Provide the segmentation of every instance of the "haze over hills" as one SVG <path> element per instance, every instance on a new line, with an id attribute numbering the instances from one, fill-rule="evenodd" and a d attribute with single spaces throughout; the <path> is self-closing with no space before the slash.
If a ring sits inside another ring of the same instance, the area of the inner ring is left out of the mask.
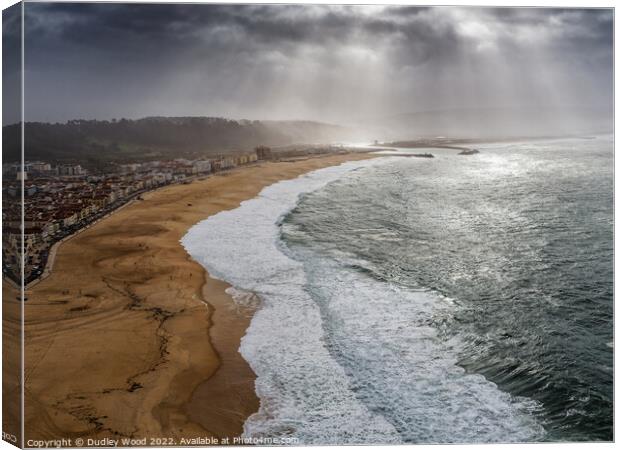
<path id="1" fill-rule="evenodd" d="M 476 139 L 523 138 L 609 133 L 613 131 L 613 112 L 600 109 L 520 108 L 465 108 L 461 109 L 426 111 L 375 118 L 347 126 L 335 125 L 314 121 L 238 120 L 210 117 L 150 117 L 134 120 L 73 120 L 63 123 L 26 122 L 25 154 L 28 160 L 75 161 L 92 166 L 104 163 L 185 157 L 204 157 L 239 151 L 247 151 L 259 145 L 286 146 L 297 144 L 327 144 L 337 142 L 391 141 L 442 136 L 452 138 Z M 20 126 L 16 124 L 3 127 L 4 161 L 16 161 L 20 159 Z"/>
<path id="2" fill-rule="evenodd" d="M 182 157 L 198 157 L 249 150 L 259 145 L 281 146 L 299 143 L 331 142 L 350 138 L 352 131 L 340 126 L 308 121 L 263 121 L 233 120 L 209 117 L 150 117 L 136 120 L 72 120 L 65 123 L 55 123 L 27 122 L 25 132 L 25 158 L 31 160 L 78 161 L 91 166 L 113 161 L 118 162 L 151 159 L 170 159 Z M 18 161 L 20 157 L 20 128 L 18 124 L 3 127 L 4 161 Z"/>

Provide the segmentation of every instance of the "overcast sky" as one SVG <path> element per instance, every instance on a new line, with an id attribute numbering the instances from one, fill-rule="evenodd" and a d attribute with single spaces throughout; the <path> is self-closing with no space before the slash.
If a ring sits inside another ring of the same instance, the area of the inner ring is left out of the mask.
<path id="1" fill-rule="evenodd" d="M 611 10 L 514 9 L 280 5 L 118 4 L 72 4 L 26 3 L 26 120 L 59 121 L 76 118 L 136 118 L 153 115 L 200 115 L 263 119 L 310 119 L 347 124 L 366 117 L 457 107 L 568 106 L 610 107 L 612 100 L 612 42 L 613 14 Z"/>

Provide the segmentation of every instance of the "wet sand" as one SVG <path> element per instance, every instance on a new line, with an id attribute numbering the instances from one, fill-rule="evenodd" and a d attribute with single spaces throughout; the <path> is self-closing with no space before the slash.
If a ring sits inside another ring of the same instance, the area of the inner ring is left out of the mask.
<path id="1" fill-rule="evenodd" d="M 254 373 L 238 352 L 239 342 L 251 319 L 252 310 L 238 310 L 225 290 L 229 285 L 211 278 L 185 251 L 179 241 L 191 226 L 217 212 L 237 207 L 241 201 L 255 197 L 261 189 L 279 180 L 292 178 L 309 171 L 350 160 L 369 158 L 368 154 L 346 154 L 288 162 L 272 162 L 240 168 L 185 185 L 174 185 L 152 192 L 59 246 L 52 274 L 26 292 L 25 317 L 25 376 L 26 380 L 25 439 L 29 439 L 131 437 L 148 439 L 146 445 L 152 445 L 151 438 L 167 438 L 179 443 L 180 439 L 238 436 L 245 419 L 258 409 L 259 402 L 254 393 Z M 3 283 L 5 320 L 13 321 L 19 308 L 14 289 Z"/>

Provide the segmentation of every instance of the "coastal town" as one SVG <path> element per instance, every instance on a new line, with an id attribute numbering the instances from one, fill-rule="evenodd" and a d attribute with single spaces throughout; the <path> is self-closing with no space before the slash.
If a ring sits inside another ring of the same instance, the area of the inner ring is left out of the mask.
<path id="1" fill-rule="evenodd" d="M 258 147 L 255 151 L 207 159 L 182 159 L 149 161 L 115 165 L 114 170 L 103 173 L 96 173 L 77 164 L 55 164 L 44 161 L 25 161 L 22 172 L 20 163 L 3 164 L 3 250 L 2 257 L 4 277 L 19 284 L 21 276 L 21 189 L 23 181 L 24 215 L 23 219 L 24 259 L 23 275 L 25 286 L 40 278 L 44 272 L 54 244 L 74 234 L 133 200 L 140 200 L 143 193 L 168 185 L 178 183 L 188 183 L 214 173 L 229 170 L 235 167 L 255 163 L 260 159 L 268 159 L 272 156 L 269 148 Z"/>

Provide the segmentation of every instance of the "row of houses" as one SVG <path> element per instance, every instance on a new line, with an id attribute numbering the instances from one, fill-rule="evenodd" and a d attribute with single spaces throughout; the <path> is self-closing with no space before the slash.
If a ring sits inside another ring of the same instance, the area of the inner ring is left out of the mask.
<path id="1" fill-rule="evenodd" d="M 160 173 L 170 173 L 176 175 L 184 175 L 189 176 L 220 171 L 255 162 L 259 159 L 256 152 L 198 160 L 176 159 L 169 161 L 152 161 L 141 163 L 124 164 L 119 166 L 119 173 L 139 175 L 145 173 L 156 171 Z"/>
<path id="2" fill-rule="evenodd" d="M 23 165 L 20 163 L 9 163 L 3 165 L 3 174 L 4 178 L 15 179 L 21 180 L 22 178 L 25 180 L 40 176 L 66 176 L 70 177 L 79 176 L 83 176 L 89 172 L 79 164 L 59 164 L 55 166 L 47 162 L 39 161 L 25 161 Z"/>
<path id="3" fill-rule="evenodd" d="M 50 247 L 55 242 L 85 226 L 117 208 L 139 194 L 168 184 L 175 183 L 257 161 L 257 153 L 250 153 L 216 158 L 195 160 L 177 159 L 170 161 L 156 161 L 119 165 L 117 171 L 108 174 L 94 175 L 73 170 L 62 175 L 51 175 L 42 171 L 52 165 L 42 162 L 36 162 L 37 167 L 29 172 L 35 175 L 24 181 L 24 241 L 25 261 L 24 272 L 26 281 L 36 278 L 42 273 Z M 19 184 L 12 182 L 4 185 L 3 212 L 3 273 L 15 279 L 19 278 L 21 266 L 18 254 L 21 247 L 21 209 L 16 199 L 19 195 Z"/>

